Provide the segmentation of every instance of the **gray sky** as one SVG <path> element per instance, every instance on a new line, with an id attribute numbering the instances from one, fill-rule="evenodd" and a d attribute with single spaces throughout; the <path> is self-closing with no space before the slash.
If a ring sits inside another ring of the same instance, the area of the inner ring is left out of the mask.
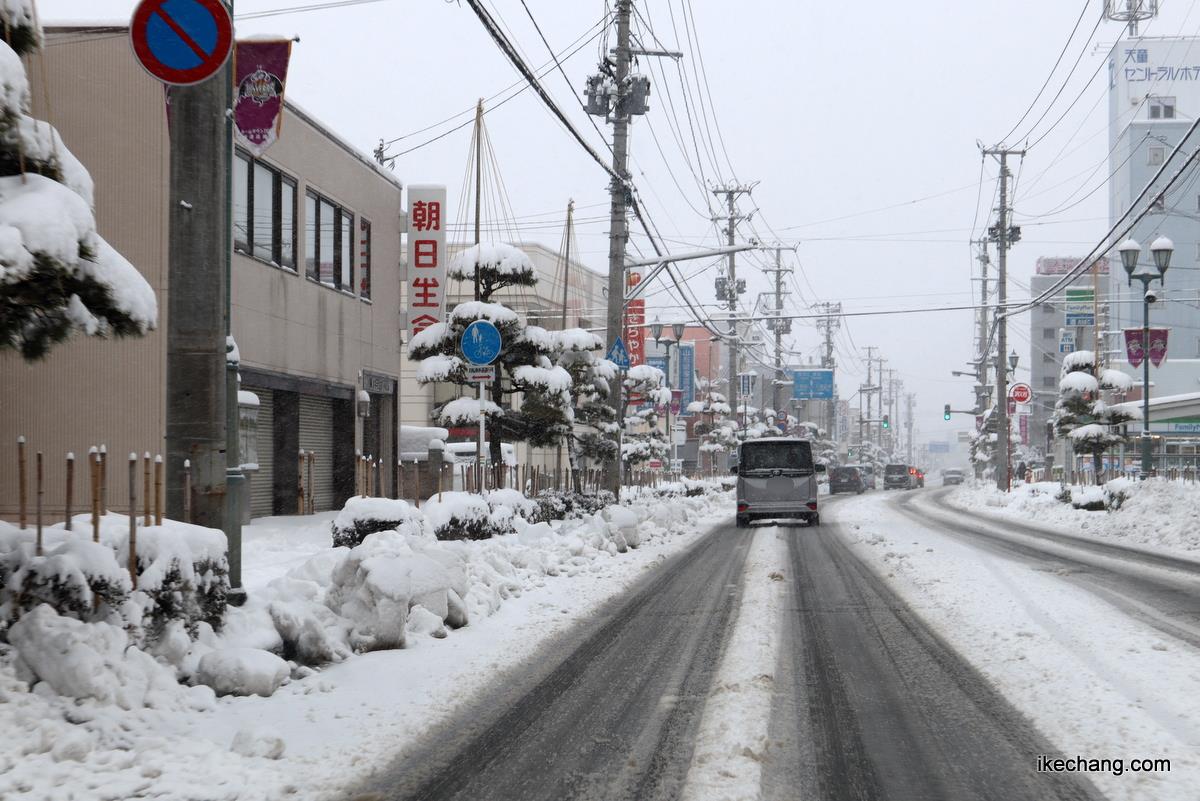
<path id="1" fill-rule="evenodd" d="M 680 0 L 634 0 L 640 16 L 634 29 L 686 54 L 679 67 L 667 59 L 640 66 L 653 80 L 650 115 L 635 122 L 632 139 L 634 173 L 649 213 L 675 248 L 718 242 L 699 181 L 762 181 L 740 208 L 760 210 L 743 234 L 798 243 L 794 302 L 841 301 L 848 312 L 970 303 L 970 235 L 994 203 L 996 164 L 982 161 L 975 141 L 993 144 L 1012 129 L 1048 75 L 1084 5 L 1083 0 L 981 0 L 911 4 L 889 2 L 801 3 L 784 0 L 741 0 L 734 4 Z M 466 5 L 436 0 L 384 0 L 378 3 L 240 21 L 238 33 L 298 34 L 288 81 L 288 95 L 369 154 L 380 138 L 394 140 L 393 153 L 413 147 L 467 119 L 476 101 L 511 86 L 519 78 Z M 1103 2 L 1093 0 L 1046 93 L 1009 143 L 1025 137 L 1081 52 L 1078 68 L 1031 137 L 1039 137 L 1078 99 L 1062 121 L 1012 169 L 1019 175 L 1015 207 L 1024 238 L 1010 253 L 1010 296 L 1022 297 L 1037 256 L 1084 254 L 1107 229 L 1107 193 L 1101 190 L 1051 217 L 1033 217 L 1079 200 L 1107 177 L 1107 98 L 1101 65 L 1121 26 L 1105 20 L 1088 41 Z M 487 125 L 511 206 L 525 237 L 558 246 L 565 202 L 576 199 L 581 256 L 588 265 L 606 271 L 607 178 L 529 91 L 488 114 Z M 971 356 L 972 314 L 963 312 L 850 318 L 839 341 L 839 393 L 851 396 L 866 373 L 854 349 L 875 344 L 918 399 L 917 427 L 927 439 L 968 425 L 965 417 L 942 423 L 941 405 L 970 406 L 972 381 L 949 376 Z M 469 126 L 396 159 L 395 173 L 406 183 L 446 183 L 457 206 L 471 135 Z M 598 31 L 606 0 L 525 0 L 555 51 Z M 531 64 L 542 66 L 550 59 L 519 0 L 487 0 Z M 1143 26 L 1144 35 L 1196 35 L 1200 20 L 1193 3 L 1164 0 L 1159 18 Z M 542 82 L 598 150 L 604 147 L 560 75 L 551 71 Z M 40 0 L 43 21 L 96 18 L 95 0 Z M 592 41 L 563 64 L 575 92 L 595 69 L 599 42 Z M 748 303 L 768 287 L 768 278 L 753 268 L 764 256 L 739 259 L 739 276 L 749 279 Z M 318 0 L 237 0 L 237 14 L 303 6 Z M 687 316 L 667 292 L 650 296 L 648 318 Z M 794 326 L 795 349 L 815 358 L 818 337 L 810 322 Z M 1028 317 L 1021 317 L 1009 339 L 1028 366 Z M 712 301 L 715 267 L 688 283 L 701 301 Z M 104 18 L 128 18 L 135 0 L 104 0 Z M 682 82 L 691 82 L 692 116 L 701 158 L 694 153 Z M 690 43 L 684 21 L 689 7 L 695 27 Z M 449 124 L 414 132 L 464 112 Z"/>

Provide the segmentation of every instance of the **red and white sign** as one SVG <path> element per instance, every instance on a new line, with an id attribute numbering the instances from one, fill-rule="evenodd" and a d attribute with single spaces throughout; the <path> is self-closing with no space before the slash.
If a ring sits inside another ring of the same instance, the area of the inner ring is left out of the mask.
<path id="1" fill-rule="evenodd" d="M 443 214 L 446 201 L 446 187 L 439 185 L 410 185 L 408 189 L 409 213 L 407 241 L 407 265 L 408 289 L 406 299 L 406 326 L 410 338 L 431 325 L 444 321 L 448 262 Z"/>
<path id="2" fill-rule="evenodd" d="M 467 380 L 471 382 L 486 382 L 494 380 L 495 376 L 495 366 L 490 365 L 467 365 L 466 370 Z"/>
<path id="3" fill-rule="evenodd" d="M 631 367 L 645 363 L 645 299 L 636 299 L 629 302 L 626 313 L 626 325 L 625 342 L 629 355 Z M 640 283 L 641 277 L 639 273 L 630 273 L 627 283 L 627 288 L 631 288 Z"/>
<path id="4" fill-rule="evenodd" d="M 1025 383 L 1015 383 L 1010 388 L 1008 394 L 1009 399 L 1019 404 L 1027 404 L 1032 400 L 1033 394 L 1031 387 Z"/>
<path id="5" fill-rule="evenodd" d="M 1019 429 L 1020 441 L 1022 445 L 1029 445 L 1029 415 L 1025 414 L 1019 415 Z"/>

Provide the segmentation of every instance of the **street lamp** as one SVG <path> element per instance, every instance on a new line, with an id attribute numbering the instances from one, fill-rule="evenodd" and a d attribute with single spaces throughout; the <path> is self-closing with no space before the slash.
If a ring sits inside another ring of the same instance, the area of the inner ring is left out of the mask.
<path id="1" fill-rule="evenodd" d="M 1010 371 L 1015 371 L 1018 364 L 1019 359 L 1018 355 L 1014 348 L 1010 353 L 1008 360 Z"/>
<path id="2" fill-rule="evenodd" d="M 666 387 L 670 390 L 670 349 L 672 345 L 680 345 L 686 325 L 684 322 L 675 322 L 671 324 L 672 332 L 675 336 L 674 340 L 662 340 L 664 325 L 657 316 L 650 326 L 651 335 L 656 344 L 664 348 L 666 356 Z M 671 400 L 666 405 L 665 419 L 670 458 L 673 463 L 675 459 L 675 450 L 674 437 L 670 422 Z"/>
<path id="3" fill-rule="evenodd" d="M 1149 340 L 1149 306 L 1158 299 L 1149 286 L 1155 279 L 1165 284 L 1165 274 L 1169 266 L 1173 251 L 1173 242 L 1165 236 L 1160 236 L 1150 245 L 1154 265 L 1138 265 L 1138 258 L 1141 252 L 1141 245 L 1131 238 L 1122 243 L 1118 249 L 1130 286 L 1135 278 L 1143 284 L 1143 325 L 1142 329 L 1143 357 L 1143 428 L 1141 438 L 1141 465 L 1140 478 L 1145 479 L 1150 475 L 1152 468 L 1152 439 L 1150 429 L 1149 396 L 1150 377 Z"/>

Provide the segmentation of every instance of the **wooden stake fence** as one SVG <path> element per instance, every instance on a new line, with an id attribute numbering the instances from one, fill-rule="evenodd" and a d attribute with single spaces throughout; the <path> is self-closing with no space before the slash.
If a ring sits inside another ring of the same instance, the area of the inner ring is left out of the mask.
<path id="1" fill-rule="evenodd" d="M 44 479 L 43 464 L 43 453 L 39 450 L 36 454 L 36 526 L 37 530 L 36 539 L 36 556 L 42 556 L 43 552 L 43 483 Z"/>
<path id="2" fill-rule="evenodd" d="M 65 529 L 69 531 L 73 528 L 72 518 L 73 506 L 73 495 L 74 473 L 75 459 L 74 454 L 69 452 L 66 459 L 66 476 L 65 499 Z"/>
<path id="3" fill-rule="evenodd" d="M 137 590 L 137 559 L 136 554 L 137 532 L 137 507 L 136 488 L 137 456 L 136 452 L 130 452 L 129 457 L 128 475 L 129 481 L 129 501 L 128 505 L 129 527 L 128 547 L 129 553 L 128 567 L 133 589 Z"/>
<path id="4" fill-rule="evenodd" d="M 148 526 L 152 525 L 151 508 L 151 458 L 149 452 L 145 452 L 143 456 L 143 525 Z"/>
<path id="5" fill-rule="evenodd" d="M 26 438 L 22 435 L 17 438 L 18 454 L 18 528 L 25 529 L 27 521 L 27 491 Z"/>

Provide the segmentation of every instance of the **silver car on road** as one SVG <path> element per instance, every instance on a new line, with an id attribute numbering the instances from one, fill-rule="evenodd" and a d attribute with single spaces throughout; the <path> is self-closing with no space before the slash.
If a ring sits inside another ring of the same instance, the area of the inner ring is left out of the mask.
<path id="1" fill-rule="evenodd" d="M 739 445 L 737 468 L 737 501 L 736 526 L 747 527 L 752 520 L 765 519 L 800 519 L 811 525 L 820 525 L 817 473 L 824 472 L 824 465 L 813 463 L 811 442 L 797 438 L 780 437 L 749 440 Z"/>

